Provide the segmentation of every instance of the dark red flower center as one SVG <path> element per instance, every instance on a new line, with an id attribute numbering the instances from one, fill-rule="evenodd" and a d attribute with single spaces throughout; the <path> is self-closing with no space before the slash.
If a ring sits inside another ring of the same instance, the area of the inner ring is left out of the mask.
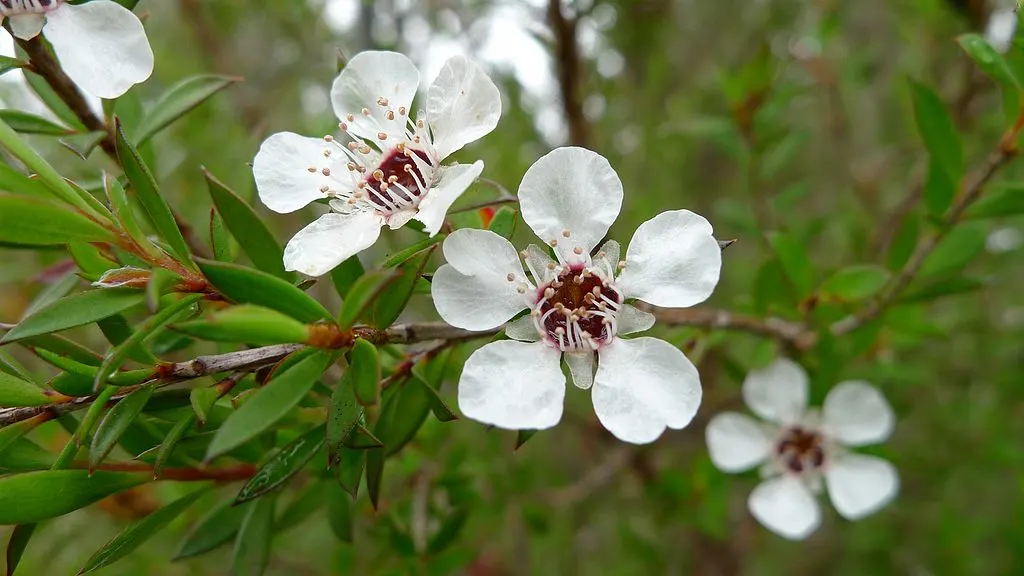
<path id="1" fill-rule="evenodd" d="M 0 15 L 14 15 L 38 13 L 42 13 L 58 7 L 63 0 L 0 0 Z"/>
<path id="2" fill-rule="evenodd" d="M 415 203 L 431 183 L 417 166 L 414 156 L 424 163 L 430 165 L 429 156 L 425 151 L 405 148 L 391 150 L 372 173 L 365 179 L 365 189 L 369 200 L 376 206 L 384 210 L 391 210 Z"/>
<path id="3" fill-rule="evenodd" d="M 613 287 L 599 276 L 580 266 L 563 270 L 556 279 L 540 289 L 540 306 L 534 310 L 539 316 L 538 325 L 548 339 L 563 350 L 595 349 L 615 336 L 617 313 L 622 303 L 622 295 Z"/>
<path id="4" fill-rule="evenodd" d="M 822 467 L 825 460 L 824 439 L 818 432 L 797 426 L 787 430 L 776 444 L 775 451 L 776 455 L 785 468 L 790 471 L 798 474 L 808 470 L 814 470 Z"/>

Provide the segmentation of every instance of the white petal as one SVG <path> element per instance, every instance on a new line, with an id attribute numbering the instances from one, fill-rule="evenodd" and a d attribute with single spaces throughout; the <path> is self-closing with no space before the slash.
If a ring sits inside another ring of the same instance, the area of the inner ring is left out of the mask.
<path id="1" fill-rule="evenodd" d="M 476 140 L 491 132 L 496 126 L 501 114 L 501 99 L 498 89 L 484 71 L 475 63 L 460 55 L 452 57 L 445 63 L 438 76 L 429 88 L 426 103 L 426 115 L 433 137 L 434 145 L 439 157 L 443 158 L 460 149 L 466 144 Z"/>
<path id="2" fill-rule="evenodd" d="M 367 51 L 356 54 L 347 64 L 332 84 L 331 97 L 334 110 L 338 118 L 349 125 L 349 133 L 357 137 L 370 139 L 377 143 L 377 134 L 381 131 L 391 133 L 404 127 L 405 119 L 412 113 L 411 104 L 419 85 L 419 73 L 412 61 L 401 53 L 384 51 Z M 386 115 L 389 109 L 395 112 L 395 120 L 387 120 Z M 400 116 L 397 111 L 401 107 L 405 107 L 407 116 Z M 377 104 L 383 97 L 387 102 L 387 107 Z M 369 111 L 369 117 L 362 114 L 363 108 Z M 351 122 L 346 118 L 350 113 L 354 117 Z"/>
<path id="3" fill-rule="evenodd" d="M 823 404 L 824 427 L 830 437 L 848 446 L 860 446 L 878 443 L 887 439 L 891 434 L 895 425 L 895 416 L 892 408 L 878 389 L 864 381 L 847 381 L 837 385 L 830 391 Z"/>
<path id="4" fill-rule="evenodd" d="M 312 202 L 326 197 L 320 189 L 324 186 L 336 187 L 337 182 L 320 172 L 327 164 L 323 153 L 326 148 L 323 139 L 306 137 L 290 132 L 274 133 L 262 143 L 253 163 L 253 172 L 260 199 L 270 210 L 279 213 L 289 213 L 302 208 Z M 316 169 L 310 172 L 311 167 Z"/>
<path id="5" fill-rule="evenodd" d="M 617 266 L 620 259 L 621 248 L 618 242 L 614 240 L 608 240 L 600 248 L 594 260 L 594 266 L 599 275 L 607 281 L 614 281 L 615 274 L 617 270 Z"/>
<path id="6" fill-rule="evenodd" d="M 593 389 L 593 402 L 598 418 L 606 428 L 621 440 L 639 444 L 652 442 L 668 427 L 680 430 L 692 420 L 699 406 L 702 392 L 697 370 L 681 351 L 663 340 L 647 337 L 628 340 L 616 338 L 599 350 L 599 363 Z"/>
<path id="7" fill-rule="evenodd" d="M 754 517 L 767 528 L 784 537 L 795 540 L 802 540 L 811 534 L 821 524 L 821 510 L 807 486 L 797 477 L 785 475 L 764 482 L 757 486 L 748 498 L 748 508 Z"/>
<path id="8" fill-rule="evenodd" d="M 461 229 L 454 232 L 444 240 L 443 249 L 448 264 L 439 268 L 433 277 L 431 292 L 436 309 L 445 321 L 455 326 L 470 330 L 483 330 L 500 326 L 528 306 L 528 299 L 534 290 L 528 284 L 514 247 L 504 238 L 490 231 L 471 229 Z M 526 294 L 518 291 L 525 283 L 528 287 Z M 507 279 L 511 273 L 513 280 Z"/>
<path id="9" fill-rule="evenodd" d="M 618 176 L 604 157 L 588 149 L 576 147 L 564 147 L 556 149 L 537 160 L 526 172 L 518 191 L 523 219 L 545 243 L 557 241 L 556 249 L 565 262 L 587 262 L 590 253 L 605 234 L 619 213 L 623 195 L 622 185 Z M 570 238 L 562 236 L 565 229 L 570 230 Z M 581 249 L 582 255 L 573 254 L 576 247 Z"/>
<path id="10" fill-rule="evenodd" d="M 642 224 L 633 236 L 626 253 L 626 266 L 617 280 L 617 285 L 629 299 L 634 297 L 654 305 L 666 307 L 689 307 L 706 300 L 711 294 L 719 279 L 721 267 L 721 250 L 712 234 L 712 227 L 705 218 L 687 210 L 677 210 L 662 213 Z"/>
<path id="11" fill-rule="evenodd" d="M 565 379 L 559 364 L 559 352 L 543 343 L 525 343 L 509 340 L 487 344 L 473 353 L 466 362 L 459 382 L 458 397 L 459 406 L 464 415 L 472 419 L 506 429 L 545 429 L 557 424 L 562 414 L 565 391 Z"/>
<path id="12" fill-rule="evenodd" d="M 993 10 L 987 22 L 984 34 L 985 38 L 994 49 L 998 52 L 1003 53 L 1007 52 L 1012 42 L 1017 27 L 1018 19 L 1015 9 L 1012 6 L 999 9 Z"/>
<path id="13" fill-rule="evenodd" d="M 545 250 L 531 243 L 527 248 L 524 259 L 527 267 L 538 285 L 545 284 L 555 279 L 554 266 L 555 262 L 550 258 Z"/>
<path id="14" fill-rule="evenodd" d="M 55 10 L 48 12 L 43 32 L 68 76 L 84 91 L 93 96 L 110 99 L 120 96 L 135 84 L 143 82 L 153 73 L 154 57 L 142 23 L 130 10 L 110 0 L 97 0 L 77 5 L 65 3 Z"/>
<path id="15" fill-rule="evenodd" d="M 745 402 L 752 411 L 763 419 L 784 424 L 798 422 L 807 407 L 809 383 L 806 372 L 797 363 L 785 358 L 778 358 L 770 365 L 762 369 L 750 371 L 743 382 L 742 393 Z"/>
<path id="16" fill-rule="evenodd" d="M 880 458 L 850 453 L 842 455 L 830 461 L 825 473 L 827 487 L 831 501 L 839 513 L 848 520 L 857 520 L 876 512 L 894 499 L 899 489 L 899 478 L 894 466 L 887 461 Z"/>
<path id="17" fill-rule="evenodd" d="M 46 20 L 45 14 L 21 14 L 9 16 L 11 30 L 14 36 L 20 39 L 27 40 L 34 38 L 40 33 Z"/>
<path id="18" fill-rule="evenodd" d="M 580 353 L 572 352 L 566 352 L 563 356 L 568 367 L 574 383 L 577 387 L 584 390 L 590 389 L 593 384 L 594 376 L 594 358 L 595 354 L 592 352 L 584 352 Z"/>
<path id="19" fill-rule="evenodd" d="M 287 244 L 284 251 L 285 270 L 297 271 L 310 276 L 319 276 L 327 273 L 343 261 L 373 245 L 379 236 L 383 222 L 380 216 L 372 212 L 357 212 L 350 214 L 326 213 L 298 232 Z"/>
<path id="20" fill-rule="evenodd" d="M 438 182 L 426 195 L 420 203 L 415 219 L 423 223 L 428 234 L 432 236 L 438 232 L 443 224 L 447 213 L 453 203 L 462 195 L 481 173 L 484 167 L 484 162 L 479 160 L 472 164 L 456 164 L 440 168 Z"/>
<path id="21" fill-rule="evenodd" d="M 404 209 L 392 213 L 385 217 L 385 222 L 391 230 L 398 230 L 411 220 L 415 218 L 417 213 L 413 210 Z"/>
<path id="22" fill-rule="evenodd" d="M 653 326 L 656 320 L 654 315 L 639 309 L 627 303 L 623 305 L 618 314 L 617 321 L 617 335 L 621 336 L 648 330 Z"/>
<path id="23" fill-rule="evenodd" d="M 536 342 L 542 339 L 537 330 L 532 316 L 527 314 L 508 323 L 505 328 L 505 333 L 509 338 L 523 342 Z"/>
<path id="24" fill-rule="evenodd" d="M 709 423 L 706 430 L 706 439 L 711 460 L 718 469 L 727 472 L 742 472 L 759 464 L 767 458 L 771 450 L 771 441 L 764 432 L 760 423 L 745 415 L 733 412 L 725 412 L 715 416 Z"/>

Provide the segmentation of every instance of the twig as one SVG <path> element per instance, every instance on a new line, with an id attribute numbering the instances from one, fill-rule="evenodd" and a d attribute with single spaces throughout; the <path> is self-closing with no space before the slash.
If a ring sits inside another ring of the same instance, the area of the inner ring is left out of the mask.
<path id="1" fill-rule="evenodd" d="M 727 310 L 706 308 L 660 308 L 637 301 L 636 307 L 654 314 L 659 324 L 702 327 L 710 329 L 724 329 L 748 332 L 778 339 L 791 344 L 799 349 L 810 348 L 816 339 L 815 333 L 802 323 L 788 321 L 774 317 L 762 318 L 738 313 Z"/>
<path id="2" fill-rule="evenodd" d="M 548 6 L 548 18 L 554 37 L 554 55 L 563 109 L 568 127 L 570 144 L 587 147 L 589 142 L 589 126 L 583 111 L 580 89 L 582 74 L 582 68 L 577 39 L 577 19 L 566 16 L 563 12 L 562 0 L 550 0 Z"/>
<path id="3" fill-rule="evenodd" d="M 238 465 L 238 466 L 219 468 L 212 467 L 204 468 L 165 468 L 161 470 L 159 476 L 159 480 L 186 481 L 213 481 L 221 483 L 235 482 L 248 479 L 256 473 L 258 468 L 251 465 Z M 154 467 L 143 463 L 106 463 L 90 468 L 94 470 L 120 472 L 154 472 Z M 80 469 L 90 469 L 88 462 L 76 462 L 70 467 Z"/>
<path id="4" fill-rule="evenodd" d="M 939 229 L 921 239 L 907 262 L 899 272 L 882 291 L 881 295 L 858 312 L 840 320 L 830 326 L 829 330 L 832 335 L 837 336 L 848 334 L 876 317 L 897 299 L 913 280 L 927 258 L 949 231 L 960 219 L 967 208 L 980 197 L 985 185 L 1005 164 L 1017 154 L 1017 140 L 1021 131 L 1024 127 L 1024 107 L 1015 124 L 1002 137 L 995 151 L 990 154 L 984 166 L 947 212 Z"/>

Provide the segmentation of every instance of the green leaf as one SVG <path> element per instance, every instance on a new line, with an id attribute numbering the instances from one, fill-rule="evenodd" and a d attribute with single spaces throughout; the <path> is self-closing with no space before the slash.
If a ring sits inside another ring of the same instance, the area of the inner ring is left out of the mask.
<path id="1" fill-rule="evenodd" d="M 236 505 L 264 495 L 283 485 L 303 468 L 323 446 L 325 442 L 325 426 L 319 426 L 302 435 L 285 446 L 264 465 L 242 488 L 235 500 Z"/>
<path id="2" fill-rule="evenodd" d="M 430 540 L 427 549 L 428 554 L 433 555 L 439 554 L 448 548 L 458 537 L 464 527 L 469 516 L 469 509 L 465 507 L 461 507 L 452 511 L 441 523 L 440 527 Z"/>
<path id="3" fill-rule="evenodd" d="M 119 121 L 115 120 L 116 128 L 116 144 L 118 157 L 130 184 L 156 232 L 168 245 L 172 255 L 180 262 L 191 265 L 191 255 L 187 244 L 184 239 L 171 210 L 159 190 L 156 181 L 134 146 L 129 142 Z"/>
<path id="4" fill-rule="evenodd" d="M 221 262 L 229 262 L 233 261 L 233 256 L 231 244 L 231 238 L 222 218 L 215 208 L 211 208 L 210 212 L 209 227 L 210 245 L 213 252 L 214 260 Z"/>
<path id="5" fill-rule="evenodd" d="M 41 388 L 32 383 L 10 375 L 5 372 L 0 372 L 0 406 L 7 407 L 41 406 L 49 404 L 53 401 Z"/>
<path id="6" fill-rule="evenodd" d="M 0 350 L 0 371 L 13 376 L 26 380 L 32 381 L 33 377 L 29 373 L 27 369 L 11 355 L 3 350 Z"/>
<path id="7" fill-rule="evenodd" d="M 0 242 L 22 245 L 54 245 L 77 241 L 86 242 L 113 242 L 117 238 L 110 231 L 81 214 L 57 203 L 40 199 L 4 194 L 0 194 Z"/>
<path id="8" fill-rule="evenodd" d="M 0 56 L 0 75 L 4 74 L 10 71 L 29 66 L 28 62 L 16 58 L 5 56 Z"/>
<path id="9" fill-rule="evenodd" d="M 126 192 L 120 182 L 111 175 L 104 174 L 104 189 L 114 213 L 117 219 L 133 241 L 146 253 L 157 258 L 162 258 L 163 254 L 149 239 L 139 225 L 128 199 Z"/>
<path id="10" fill-rule="evenodd" d="M 328 413 L 326 438 L 328 447 L 328 461 L 332 466 L 339 460 L 342 448 L 351 435 L 363 411 L 355 396 L 354 383 L 355 374 L 349 367 L 335 387 L 332 394 Z"/>
<path id="11" fill-rule="evenodd" d="M 366 458 L 367 450 L 344 447 L 340 451 L 338 457 L 338 461 L 335 466 L 337 483 L 354 499 L 357 497 L 360 482 L 366 463 Z"/>
<path id="12" fill-rule="evenodd" d="M 22 133 L 59 136 L 73 134 L 73 130 L 55 123 L 45 118 L 40 117 L 30 113 L 12 109 L 4 109 L 0 111 L 0 119 L 7 123 L 13 130 Z"/>
<path id="13" fill-rule="evenodd" d="M 530 439 L 538 432 L 538 430 L 532 429 L 523 429 L 517 431 L 517 435 L 514 450 L 518 450 Z"/>
<path id="14" fill-rule="evenodd" d="M 96 147 L 108 137 L 107 132 L 99 130 L 77 133 L 62 137 L 58 141 L 60 144 L 83 160 L 87 160 L 89 156 Z"/>
<path id="15" fill-rule="evenodd" d="M 26 548 L 35 530 L 37 524 L 20 524 L 15 527 L 11 535 L 6 551 L 6 576 L 12 576 L 14 575 Z"/>
<path id="16" fill-rule="evenodd" d="M 151 478 L 145 473 L 129 473 L 98 471 L 91 474 L 86 470 L 45 470 L 0 477 L 0 525 L 24 524 L 46 520 L 77 510 L 108 496 L 148 482 Z"/>
<path id="17" fill-rule="evenodd" d="M 204 102 L 215 94 L 241 80 L 242 78 L 217 75 L 197 75 L 185 79 L 172 86 L 164 93 L 153 107 L 147 112 L 136 130 L 136 138 L 137 146 L 141 146 L 157 133 Z"/>
<path id="18" fill-rule="evenodd" d="M 208 419 L 208 415 L 219 397 L 219 393 L 215 388 L 207 387 L 199 387 L 191 390 L 190 395 L 190 403 L 201 427 L 205 425 Z"/>
<path id="19" fill-rule="evenodd" d="M 782 233 L 773 233 L 768 235 L 770 243 L 778 258 L 783 270 L 792 283 L 800 298 L 807 296 L 814 288 L 815 280 L 814 270 L 804 245 L 790 234 Z"/>
<path id="20" fill-rule="evenodd" d="M 380 297 L 386 287 L 400 277 L 400 272 L 389 270 L 375 270 L 361 276 L 355 283 L 349 291 L 340 311 L 338 322 L 341 329 L 345 330 L 351 327 L 366 312 L 376 299 Z"/>
<path id="21" fill-rule="evenodd" d="M 200 294 L 190 294 L 167 306 L 141 324 L 130 336 L 108 353 L 97 371 L 97 376 L 95 382 L 97 389 L 107 381 L 111 374 L 118 370 L 133 349 L 140 347 L 166 325 L 172 322 L 180 315 L 185 313 L 204 297 Z"/>
<path id="22" fill-rule="evenodd" d="M 261 345 L 284 343 L 303 343 L 309 338 L 309 329 L 305 324 L 274 310 L 255 305 L 243 304 L 220 311 L 207 318 L 178 324 L 173 327 L 174 330 L 205 340 L 232 342 L 242 342 Z"/>
<path id="23" fill-rule="evenodd" d="M 86 364 L 50 351 L 40 347 L 32 349 L 40 358 L 66 372 L 76 376 L 88 378 L 93 383 L 98 377 L 100 368 L 91 364 Z M 109 373 L 108 381 L 115 386 L 129 386 L 138 384 L 146 380 L 152 379 L 153 373 L 153 368 L 147 368 L 129 371 L 120 371 Z M 94 390 L 94 386 L 90 384 L 90 393 Z M 31 344 L 32 340 L 26 343 Z"/>
<path id="24" fill-rule="evenodd" d="M 74 128 L 85 130 L 84 126 L 75 113 L 50 86 L 45 79 L 29 67 L 24 77 L 29 86 L 40 98 L 49 110 L 68 125 Z M 18 45 L 15 50 L 19 58 L 28 61 L 28 56 Z"/>
<path id="25" fill-rule="evenodd" d="M 327 505 L 328 521 L 332 531 L 339 540 L 350 544 L 353 540 L 353 515 L 351 499 L 338 485 L 329 485 L 327 489 Z"/>
<path id="26" fill-rule="evenodd" d="M 250 205 L 243 200 L 234 192 L 204 169 L 204 173 L 213 202 L 226 227 L 258 269 L 290 282 L 294 279 L 294 274 L 285 271 L 283 263 L 283 250 L 272 233 Z"/>
<path id="27" fill-rule="evenodd" d="M 442 422 L 449 422 L 459 419 L 442 399 L 437 391 L 418 376 L 414 375 L 411 380 L 409 386 L 419 386 L 426 394 L 430 408 L 438 420 Z"/>
<path id="28" fill-rule="evenodd" d="M 259 305 L 276 310 L 303 322 L 313 322 L 326 319 L 332 319 L 332 315 L 319 302 L 290 283 L 267 273 L 232 264 L 205 260 L 199 260 L 199 266 L 203 273 L 218 291 L 235 302 Z"/>
<path id="29" fill-rule="evenodd" d="M 365 469 L 367 489 L 371 502 L 375 510 L 378 508 L 380 491 L 383 481 L 383 470 L 386 457 L 383 447 L 366 450 L 366 465 Z"/>
<path id="30" fill-rule="evenodd" d="M 364 406 L 375 405 L 379 400 L 381 373 L 381 366 L 380 357 L 376 347 L 371 343 L 361 338 L 355 340 L 349 355 L 349 366 L 348 371 L 352 376 L 352 383 L 356 399 Z"/>
<path id="31" fill-rule="evenodd" d="M 309 392 L 320 376 L 334 360 L 334 353 L 316 350 L 310 353 L 294 365 L 283 372 L 276 373 L 268 383 L 229 417 L 217 432 L 208 449 L 206 460 L 210 460 L 225 453 L 260 434 L 272 426 L 294 408 Z"/>
<path id="32" fill-rule="evenodd" d="M 953 276 L 949 278 L 936 280 L 907 291 L 898 301 L 902 304 L 907 304 L 932 301 L 942 297 L 968 293 L 983 288 L 986 284 L 982 281 L 974 278 Z"/>
<path id="33" fill-rule="evenodd" d="M 493 232 L 507 239 L 511 238 L 515 231 L 517 211 L 507 206 L 497 210 L 494 214 L 489 224 L 488 229 Z"/>
<path id="34" fill-rule="evenodd" d="M 965 217 L 978 219 L 1024 215 L 1024 186 L 1016 183 L 1003 183 L 991 186 L 986 190 L 985 195 L 980 198 L 966 210 Z"/>
<path id="35" fill-rule="evenodd" d="M 395 454 L 411 440 L 422 425 L 431 407 L 432 400 L 429 393 L 424 390 L 424 386 L 411 384 L 402 386 L 395 392 L 385 404 L 380 417 L 374 429 L 374 434 L 385 444 L 385 455 L 389 456 Z"/>
<path id="36" fill-rule="evenodd" d="M 232 570 L 233 576 L 260 576 L 265 570 L 269 562 L 270 550 L 274 533 L 273 527 L 274 517 L 274 500 L 271 496 L 257 500 L 249 508 L 239 530 L 235 543 Z"/>
<path id="37" fill-rule="evenodd" d="M 1019 91 L 1023 87 L 1002 55 L 997 52 L 987 40 L 978 34 L 970 33 L 957 37 L 957 41 L 965 52 L 978 66 L 982 71 L 998 83 L 1004 86 L 1013 88 Z"/>
<path id="38" fill-rule="evenodd" d="M 316 512 L 323 509 L 325 482 L 321 481 L 310 482 L 301 492 L 290 501 L 288 506 L 275 522 L 275 531 L 279 534 L 300 524 Z"/>
<path id="39" fill-rule="evenodd" d="M 447 234 L 438 234 L 420 241 L 390 256 L 385 262 L 381 264 L 381 268 L 394 268 L 408 261 L 421 252 L 443 241 Z"/>
<path id="40" fill-rule="evenodd" d="M 195 525 L 180 546 L 172 561 L 176 561 L 200 555 L 213 550 L 231 541 L 239 531 L 240 526 L 253 505 L 234 506 L 232 502 L 227 502 L 214 509 Z"/>
<path id="41" fill-rule="evenodd" d="M 886 264 L 890 270 L 897 270 L 904 266 L 911 256 L 916 246 L 920 232 L 920 220 L 915 214 L 909 214 L 905 218 L 897 231 L 889 248 L 886 258 Z"/>
<path id="42" fill-rule="evenodd" d="M 99 425 L 92 439 L 89 458 L 90 469 L 95 469 L 116 445 L 132 423 L 141 413 L 155 390 L 154 385 L 146 385 L 134 391 L 122 399 L 108 411 Z"/>
<path id="43" fill-rule="evenodd" d="M 984 222 L 976 221 L 969 221 L 953 228 L 938 244 L 934 250 L 925 260 L 920 269 L 919 277 L 935 276 L 961 270 L 984 250 L 987 237 L 987 227 Z"/>
<path id="44" fill-rule="evenodd" d="M 429 249 L 420 255 L 409 260 L 398 268 L 401 275 L 393 282 L 387 284 L 379 294 L 372 302 L 367 320 L 369 324 L 379 328 L 386 328 L 394 322 L 405 308 L 413 294 L 416 282 L 419 278 L 433 250 Z"/>
<path id="45" fill-rule="evenodd" d="M 958 183 L 964 172 L 964 163 L 961 142 L 951 117 L 942 101 L 932 90 L 924 85 L 911 80 L 910 85 L 916 123 L 923 142 L 929 153 L 931 163 L 945 171 L 951 182 Z"/>
<path id="46" fill-rule="evenodd" d="M 30 196 L 46 200 L 61 200 L 61 197 L 53 192 L 38 178 L 31 178 L 9 165 L 4 163 L 0 163 L 0 190 L 26 196 Z"/>
<path id="47" fill-rule="evenodd" d="M 197 501 L 199 497 L 206 493 L 207 489 L 198 489 L 174 501 L 133 524 L 117 535 L 89 558 L 84 567 L 80 570 L 79 574 L 88 573 L 109 565 L 125 557 L 158 533 L 184 512 Z"/>
<path id="48" fill-rule="evenodd" d="M 73 272 L 65 275 L 42 290 L 32 301 L 23 313 L 22 318 L 28 317 L 37 311 L 68 295 L 79 283 L 79 279 Z"/>
<path id="49" fill-rule="evenodd" d="M 193 428 L 196 422 L 196 415 L 191 413 L 180 419 L 168 433 L 161 444 L 153 465 L 153 473 L 154 477 L 159 477 L 164 466 L 186 434 Z"/>
<path id="50" fill-rule="evenodd" d="M 0 343 L 8 343 L 40 335 L 88 324 L 124 311 L 143 302 L 144 296 L 140 291 L 129 289 L 99 289 L 76 294 L 57 301 L 39 310 L 26 318 L 4 336 Z"/>
<path id="51" fill-rule="evenodd" d="M 365 272 L 364 268 L 357 255 L 353 255 L 332 270 L 330 275 L 336 291 L 344 302 L 347 297 L 349 292 L 355 283 Z"/>
<path id="52" fill-rule="evenodd" d="M 951 179 L 946 170 L 940 166 L 934 158 L 930 158 L 928 164 L 928 171 L 923 191 L 924 202 L 930 214 L 940 217 L 948 209 L 956 193 L 957 183 Z"/>
<path id="53" fill-rule="evenodd" d="M 366 429 L 363 424 L 364 418 L 360 418 L 348 438 L 344 443 L 345 447 L 360 450 L 366 450 L 376 448 L 380 448 L 384 446 L 383 442 Z"/>
<path id="54" fill-rule="evenodd" d="M 865 299 L 877 293 L 889 280 L 890 274 L 887 270 L 879 266 L 871 265 L 853 265 L 839 270 L 823 282 L 819 289 L 819 293 L 824 297 L 847 301 L 853 301 Z"/>

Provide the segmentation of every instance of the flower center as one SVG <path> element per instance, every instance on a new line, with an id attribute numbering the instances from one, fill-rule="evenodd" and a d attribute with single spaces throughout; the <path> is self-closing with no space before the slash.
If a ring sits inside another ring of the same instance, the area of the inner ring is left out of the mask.
<path id="1" fill-rule="evenodd" d="M 807 471 L 819 469 L 823 466 L 825 459 L 824 438 L 815 431 L 796 426 L 784 431 L 775 446 L 775 456 L 785 469 L 793 473 L 799 474 Z"/>
<path id="2" fill-rule="evenodd" d="M 43 13 L 56 8 L 61 4 L 63 0 L 0 0 L 0 15 L 9 16 L 24 14 L 28 14 Z"/>
<path id="3" fill-rule="evenodd" d="M 402 146 L 393 150 L 387 154 L 378 166 L 363 183 L 368 200 L 377 207 L 385 211 L 395 211 L 416 203 L 428 189 L 430 183 L 424 172 L 424 168 L 429 166 L 429 157 L 425 151 Z"/>
<path id="4" fill-rule="evenodd" d="M 562 351 L 585 350 L 595 350 L 612 339 L 617 331 L 617 315 L 623 300 L 621 293 L 616 290 L 613 285 L 582 265 L 576 265 L 562 269 L 554 280 L 538 289 L 539 299 L 531 311 L 535 326 L 543 338 Z"/>

